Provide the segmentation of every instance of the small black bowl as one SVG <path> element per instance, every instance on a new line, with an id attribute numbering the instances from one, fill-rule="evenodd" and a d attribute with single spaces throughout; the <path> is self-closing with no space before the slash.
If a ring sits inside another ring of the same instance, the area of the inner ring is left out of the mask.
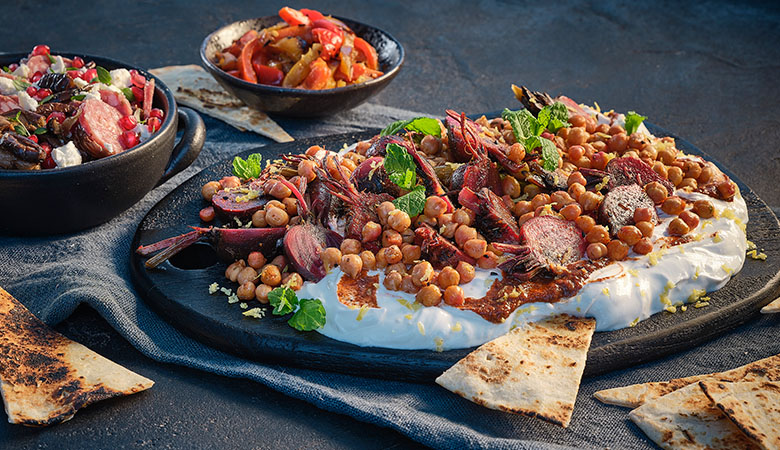
<path id="1" fill-rule="evenodd" d="M 3 211 L 0 215 L 0 233 L 18 235 L 48 235 L 75 232 L 107 222 L 136 203 L 152 189 L 186 168 L 196 159 L 205 142 L 205 126 L 198 113 L 186 108 L 178 109 L 172 93 L 159 79 L 155 77 L 154 105 L 164 111 L 165 115 L 161 128 L 147 142 L 119 154 L 69 167 L 46 170 L 26 171 L 0 170 L 0 203 Z M 54 52 L 54 54 L 70 57 L 79 56 L 107 69 L 124 68 L 131 69 L 135 67 L 107 58 L 80 54 Z M 6 66 L 26 57 L 27 53 L 0 54 L 0 66 Z M 179 125 L 184 131 L 179 143 L 174 143 Z M 135 68 L 148 79 L 153 76 L 145 71 Z"/>
<path id="2" fill-rule="evenodd" d="M 343 18 L 338 18 L 353 30 L 357 36 L 361 37 L 376 48 L 380 68 L 384 73 L 381 77 L 362 83 L 333 89 L 319 90 L 294 89 L 250 83 L 230 75 L 218 67 L 213 62 L 216 53 L 229 46 L 246 32 L 252 29 L 260 30 L 282 21 L 277 15 L 238 21 L 225 26 L 208 35 L 203 42 L 200 49 L 202 64 L 223 87 L 251 107 L 258 110 L 282 116 L 305 118 L 324 116 L 353 108 L 379 92 L 397 75 L 404 61 L 404 50 L 400 43 L 389 34 L 377 28 Z"/>

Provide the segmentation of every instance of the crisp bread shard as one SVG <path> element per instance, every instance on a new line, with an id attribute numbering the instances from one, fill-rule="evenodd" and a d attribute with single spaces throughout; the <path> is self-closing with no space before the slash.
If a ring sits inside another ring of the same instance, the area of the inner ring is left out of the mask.
<path id="1" fill-rule="evenodd" d="M 703 381 L 698 384 L 710 400 L 720 409 L 722 413 L 748 437 L 764 449 L 780 449 L 780 383 L 774 382 L 744 382 L 738 383 Z"/>
<path id="2" fill-rule="evenodd" d="M 766 314 L 780 313 L 780 298 L 778 298 L 773 301 L 765 306 L 761 309 L 761 313 Z"/>
<path id="3" fill-rule="evenodd" d="M 270 138 L 277 142 L 290 142 L 294 139 L 265 113 L 248 107 L 241 101 L 226 91 L 202 68 L 196 65 L 180 65 L 176 66 L 168 66 L 150 70 L 151 73 L 158 77 L 171 89 L 177 102 L 223 121 L 242 131 L 249 130 Z"/>
<path id="4" fill-rule="evenodd" d="M 567 428 L 570 421 L 584 368 L 587 354 L 596 323 L 593 319 L 559 315 L 537 323 L 529 323 L 514 329 L 508 333 L 481 346 L 458 362 L 436 379 L 437 383 L 449 390 L 477 404 L 493 409 L 536 417 Z"/>
<path id="5" fill-rule="evenodd" d="M 153 382 L 105 358 L 49 328 L 6 291 L 0 288 L 0 390 L 9 422 L 30 426 L 46 426 L 69 420 L 77 410 L 100 400 L 136 393 L 152 387 Z"/>
<path id="6" fill-rule="evenodd" d="M 759 449 L 757 445 L 740 431 L 705 394 L 697 382 L 665 395 L 648 401 L 628 414 L 630 418 L 651 440 L 664 449 L 707 449 L 711 450 L 728 449 L 742 449 L 746 450 Z"/>
<path id="7" fill-rule="evenodd" d="M 724 372 L 698 375 L 661 382 L 650 382 L 599 391 L 593 395 L 603 403 L 635 408 L 652 399 L 657 398 L 699 381 L 706 380 L 731 382 L 764 381 L 780 381 L 780 355 L 775 355 Z"/>

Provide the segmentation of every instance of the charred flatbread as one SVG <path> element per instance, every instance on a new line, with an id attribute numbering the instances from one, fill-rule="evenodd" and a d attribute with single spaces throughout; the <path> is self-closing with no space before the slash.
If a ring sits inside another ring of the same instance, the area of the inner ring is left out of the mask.
<path id="1" fill-rule="evenodd" d="M 698 383 L 693 383 L 666 395 L 650 400 L 629 413 L 630 419 L 652 440 L 661 447 L 667 449 L 741 449 L 750 450 L 759 448 L 756 444 L 741 432 L 704 393 Z"/>
<path id="2" fill-rule="evenodd" d="M 704 381 L 699 383 L 705 394 L 722 412 L 732 422 L 747 436 L 753 440 L 764 449 L 780 449 L 780 383 L 774 382 L 752 382 L 736 383 Z"/>
<path id="3" fill-rule="evenodd" d="M 587 353 L 595 327 L 595 320 L 559 315 L 540 322 L 525 324 L 494 340 L 484 344 L 461 360 L 436 379 L 437 383 L 449 390 L 469 400 L 488 408 L 537 417 L 565 427 L 569 424 L 585 364 Z"/>
<path id="4" fill-rule="evenodd" d="M 10 423 L 32 426 L 45 426 L 68 420 L 73 417 L 77 410 L 100 400 L 136 393 L 152 387 L 153 382 L 105 358 L 49 328 L 7 292 L 0 287 L 0 388 L 6 412 Z"/>
<path id="5" fill-rule="evenodd" d="M 761 309 L 761 313 L 765 314 L 780 313 L 780 298 L 778 298 L 773 301 L 765 306 Z"/>
<path id="6" fill-rule="evenodd" d="M 717 373 L 698 375 L 661 382 L 650 382 L 599 391 L 593 395 L 603 403 L 635 408 L 652 399 L 657 398 L 699 381 L 707 380 L 733 382 L 760 381 L 780 381 L 780 355 L 774 355 L 728 371 Z"/>
<path id="7" fill-rule="evenodd" d="M 243 102 L 226 91 L 202 68 L 196 65 L 180 65 L 163 67 L 150 70 L 150 72 L 161 79 L 172 91 L 178 103 L 195 109 L 203 113 L 224 121 L 242 131 L 249 130 L 270 138 L 277 142 L 290 142 L 294 139 L 263 112 L 247 107 Z"/>

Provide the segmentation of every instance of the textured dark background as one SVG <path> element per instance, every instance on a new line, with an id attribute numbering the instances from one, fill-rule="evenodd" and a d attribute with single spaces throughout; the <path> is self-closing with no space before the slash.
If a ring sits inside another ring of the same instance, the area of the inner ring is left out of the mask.
<path id="1" fill-rule="evenodd" d="M 512 82 L 585 102 L 597 101 L 603 109 L 636 110 L 653 122 L 682 136 L 729 167 L 758 193 L 776 212 L 780 209 L 780 156 L 777 151 L 780 122 L 780 9 L 757 2 L 536 2 L 530 3 L 490 1 L 444 2 L 366 2 L 356 1 L 291 3 L 295 7 L 311 7 L 381 27 L 401 41 L 407 52 L 406 64 L 394 82 L 371 102 L 440 115 L 446 107 L 469 112 L 492 111 L 516 104 L 509 87 Z M 105 447 L 223 447 L 404 448 L 416 445 L 397 433 L 316 409 L 252 382 L 230 379 L 154 362 L 143 357 L 91 311 L 83 307 L 58 329 L 110 358 L 158 381 L 153 392 L 89 407 L 68 424 L 37 431 L 0 425 L 0 447 L 22 448 Z M 285 3 L 257 2 L 213 2 L 196 0 L 173 2 L 128 1 L 76 2 L 10 2 L 3 5 L 2 50 L 12 52 L 30 50 L 37 43 L 47 43 L 54 49 L 106 55 L 144 68 L 198 62 L 197 48 L 204 36 L 221 25 L 237 19 L 272 14 Z"/>

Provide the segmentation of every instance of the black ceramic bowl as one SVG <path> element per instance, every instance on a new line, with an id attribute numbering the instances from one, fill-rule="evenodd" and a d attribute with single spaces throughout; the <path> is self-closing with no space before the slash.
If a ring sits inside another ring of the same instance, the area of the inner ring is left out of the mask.
<path id="1" fill-rule="evenodd" d="M 166 112 L 162 126 L 147 142 L 119 154 L 88 162 L 81 165 L 49 170 L 31 171 L 0 170 L 0 233 L 20 235 L 42 235 L 68 233 L 85 229 L 108 221 L 136 203 L 153 188 L 189 166 L 197 158 L 205 139 L 205 127 L 199 115 L 188 108 L 178 109 L 172 93 L 159 79 L 155 79 L 154 105 Z M 133 69 L 129 65 L 106 58 L 80 54 L 53 52 L 66 57 L 80 56 L 86 61 L 93 61 L 107 69 L 122 68 Z M 0 54 L 0 66 L 6 66 L 26 57 L 26 53 Z M 178 127 L 184 128 L 180 142 L 175 142 Z M 135 68 L 147 78 L 152 77 L 148 72 Z"/>
<path id="2" fill-rule="evenodd" d="M 339 18 L 359 36 L 375 47 L 377 51 L 380 69 L 384 74 L 380 77 L 360 84 L 325 90 L 309 90 L 286 88 L 251 83 L 229 75 L 213 63 L 216 52 L 226 48 L 250 29 L 260 30 L 282 21 L 277 15 L 238 21 L 225 26 L 208 35 L 203 42 L 200 49 L 202 64 L 223 87 L 251 107 L 266 112 L 283 116 L 296 117 L 315 117 L 328 115 L 353 108 L 379 92 L 397 75 L 404 61 L 404 50 L 400 43 L 389 34 L 377 28 L 343 18 Z"/>

